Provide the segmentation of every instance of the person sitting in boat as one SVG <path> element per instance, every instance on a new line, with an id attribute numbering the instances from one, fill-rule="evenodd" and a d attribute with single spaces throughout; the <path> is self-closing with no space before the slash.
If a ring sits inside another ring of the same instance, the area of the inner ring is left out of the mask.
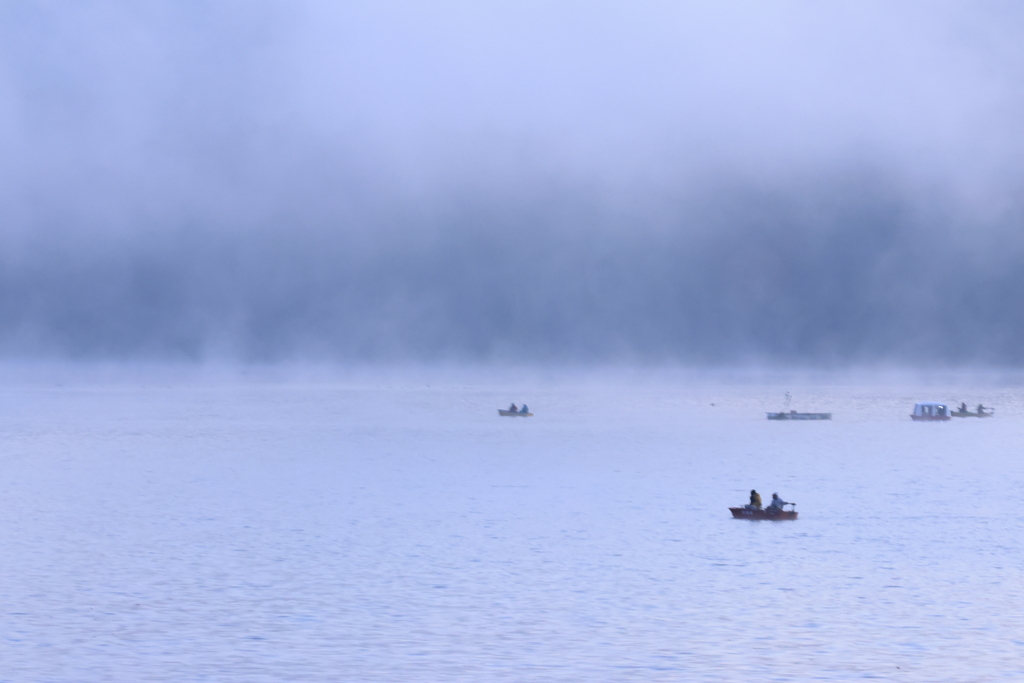
<path id="1" fill-rule="evenodd" d="M 508 412 L 514 412 L 512 413 L 518 412 L 518 408 L 517 407 L 513 402 L 508 410 Z"/>
<path id="2" fill-rule="evenodd" d="M 981 404 L 979 403 L 977 407 L 977 415 L 981 415 L 985 414 L 985 407 Z"/>
<path id="3" fill-rule="evenodd" d="M 962 403 L 959 409 L 959 412 L 964 413 L 968 412 L 968 408 L 967 407 L 966 402 L 962 402 Z"/>
<path id="4" fill-rule="evenodd" d="M 526 414 L 529 412 L 528 408 L 526 404 L 525 404 L 520 408 L 519 412 L 522 414 Z"/>
<path id="5" fill-rule="evenodd" d="M 755 490 L 751 490 L 750 495 L 750 503 L 745 507 L 748 509 L 758 509 L 758 510 L 762 508 L 762 501 L 760 496 Z"/>
<path id="6" fill-rule="evenodd" d="M 777 493 L 773 493 L 771 502 L 768 509 L 774 512 L 782 511 L 785 505 L 790 504 L 779 497 Z"/>

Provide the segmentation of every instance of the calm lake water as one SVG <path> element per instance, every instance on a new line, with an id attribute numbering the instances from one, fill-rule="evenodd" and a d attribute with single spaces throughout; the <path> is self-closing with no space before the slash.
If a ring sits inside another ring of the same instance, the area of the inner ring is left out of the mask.
<path id="1" fill-rule="evenodd" d="M 577 380 L 514 379 L 290 381 L 211 379 L 189 381 L 11 380 L 0 392 L 0 682 L 166 681 L 784 681 L 880 679 L 898 681 L 1024 681 L 1024 388 L 992 381 L 935 383 L 824 381 L 801 383 L 636 378 L 610 374 Z M 799 521 L 774 523 L 733 520 L 726 508 L 744 503 L 751 488 L 798 502 Z M 922 424 L 908 419 L 914 401 L 927 399 L 995 405 L 996 418 Z M 795 409 L 834 412 L 832 422 L 768 422 L 764 411 L 781 410 L 788 389 Z M 534 418 L 498 418 L 496 410 L 527 401 Z"/>

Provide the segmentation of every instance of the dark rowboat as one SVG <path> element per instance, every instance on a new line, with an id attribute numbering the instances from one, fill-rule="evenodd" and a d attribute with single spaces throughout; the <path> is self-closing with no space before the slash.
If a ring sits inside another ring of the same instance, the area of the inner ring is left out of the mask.
<path id="1" fill-rule="evenodd" d="M 799 514 L 794 510 L 771 511 L 767 508 L 763 509 L 748 509 L 744 507 L 729 507 L 734 518 L 741 519 L 782 521 L 783 520 L 796 520 Z"/>
<path id="2" fill-rule="evenodd" d="M 533 416 L 533 412 L 522 413 L 524 412 L 504 410 L 498 409 L 499 416 L 513 416 L 526 417 Z"/>
<path id="3" fill-rule="evenodd" d="M 968 411 L 963 411 L 957 410 L 950 413 L 954 417 L 980 417 L 982 418 L 993 417 L 993 412 L 982 412 L 980 413 Z"/>

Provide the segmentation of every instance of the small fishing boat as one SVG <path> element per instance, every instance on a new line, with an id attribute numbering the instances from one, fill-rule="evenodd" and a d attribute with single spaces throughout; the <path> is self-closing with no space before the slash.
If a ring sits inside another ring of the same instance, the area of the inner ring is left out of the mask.
<path id="1" fill-rule="evenodd" d="M 524 417 L 534 416 L 532 412 L 524 412 L 498 409 L 499 416 Z"/>
<path id="2" fill-rule="evenodd" d="M 911 418 L 915 421 L 947 421 L 951 419 L 951 413 L 947 405 L 943 403 L 927 401 L 929 402 L 918 402 L 915 406 Z"/>
<path id="3" fill-rule="evenodd" d="M 989 409 L 989 411 L 979 410 L 978 412 L 974 412 L 967 410 L 963 410 L 957 409 L 950 414 L 954 417 L 968 417 L 989 418 L 994 416 L 994 409 Z"/>
<path id="4" fill-rule="evenodd" d="M 771 412 L 767 413 L 767 419 L 772 420 L 832 420 L 832 413 L 802 413 L 790 410 L 789 412 Z"/>
<path id="5" fill-rule="evenodd" d="M 744 507 L 729 507 L 733 517 L 739 519 L 780 521 L 787 520 L 795 520 L 799 517 L 797 511 L 793 510 L 775 510 L 770 507 L 762 509 L 751 509 Z"/>

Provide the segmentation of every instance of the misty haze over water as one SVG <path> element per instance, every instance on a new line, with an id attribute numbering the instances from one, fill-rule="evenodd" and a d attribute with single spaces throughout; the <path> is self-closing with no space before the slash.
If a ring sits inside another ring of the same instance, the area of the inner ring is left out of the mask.
<path id="1" fill-rule="evenodd" d="M 14 2 L 0 3 L 0 558 L 0 681 L 657 681 L 788 680 L 1019 681 L 1024 677 L 1020 493 L 1024 485 L 1024 194 L 1024 8 L 1011 2 L 537 2 L 341 2 L 286 0 Z M 799 503 L 799 520 L 755 522 L 730 516 L 754 488 Z M 914 402 L 928 399 L 979 408 L 943 423 L 911 421 Z M 765 420 L 767 411 L 829 412 L 831 420 Z M 533 415 L 498 416 L 513 400 Z"/>
<path id="2" fill-rule="evenodd" d="M 610 3 L 242 3 L 12 2 L 0 10 L 0 353 L 9 358 L 445 361 L 673 361 L 699 363 L 1018 365 L 1024 363 L 1024 234 L 1021 229 L 1024 11 L 1012 3 L 649 3 L 633 8 Z"/>

